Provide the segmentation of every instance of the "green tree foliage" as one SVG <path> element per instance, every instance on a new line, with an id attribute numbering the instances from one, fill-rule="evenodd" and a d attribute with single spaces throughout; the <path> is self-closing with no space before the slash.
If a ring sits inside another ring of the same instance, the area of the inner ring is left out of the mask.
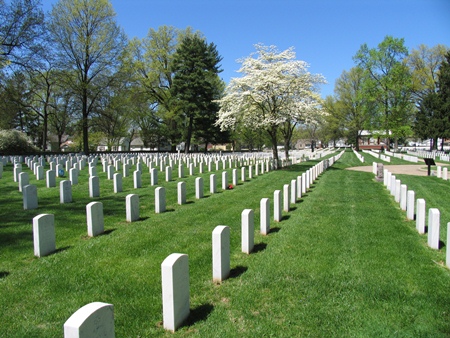
<path id="1" fill-rule="evenodd" d="M 66 83 L 76 95 L 80 101 L 83 138 L 83 152 L 89 153 L 88 133 L 89 129 L 89 118 L 97 103 L 96 102 L 103 92 L 107 90 L 115 79 L 114 74 L 120 64 L 120 56 L 126 46 L 126 38 L 122 30 L 116 23 L 114 10 L 108 0 L 60 0 L 53 8 L 51 14 L 50 30 L 59 52 L 59 59 L 62 66 L 73 72 L 73 76 L 69 76 Z"/>
<path id="2" fill-rule="evenodd" d="M 124 66 L 132 77 L 133 88 L 132 93 L 133 99 L 130 108 L 132 118 L 140 128 L 140 136 L 146 146 L 159 147 L 162 143 L 167 142 L 171 144 L 173 151 L 176 145 L 181 142 L 181 132 L 176 118 L 174 104 L 171 98 L 171 91 L 173 74 L 172 67 L 173 58 L 178 45 L 183 36 L 192 34 L 190 29 L 180 30 L 170 26 L 161 26 L 156 30 L 150 29 L 146 37 L 140 40 L 136 38 L 130 41 L 124 60 Z"/>
<path id="3" fill-rule="evenodd" d="M 172 97 L 176 102 L 177 116 L 183 127 L 185 143 L 185 153 L 189 152 L 192 137 L 195 129 L 198 136 L 207 137 L 211 134 L 206 128 L 212 125 L 219 107 L 214 101 L 220 98 L 220 81 L 217 76 L 221 72 L 219 63 L 222 59 L 213 43 L 208 44 L 206 40 L 197 35 L 193 35 L 184 37 L 174 56 L 172 69 L 174 73 L 173 82 L 171 89 Z"/>
<path id="4" fill-rule="evenodd" d="M 344 125 L 346 137 L 353 142 L 359 152 L 359 141 L 363 130 L 376 128 L 376 121 L 373 113 L 376 107 L 374 101 L 367 92 L 367 73 L 361 67 L 355 67 L 348 71 L 344 71 L 336 81 L 335 92 L 338 102 L 335 106 L 333 113 L 337 114 L 339 121 Z"/>
<path id="5" fill-rule="evenodd" d="M 437 138 L 450 138 L 450 51 L 445 56 L 445 60 L 441 63 L 438 74 L 437 88 L 437 92 L 430 91 L 422 100 L 415 118 L 414 129 L 416 134 L 423 139 L 432 139 L 433 141 L 430 146 L 431 149 L 437 149 Z M 443 150 L 443 142 L 441 146 Z"/>
<path id="6" fill-rule="evenodd" d="M 387 144 L 390 144 L 390 131 L 395 139 L 405 136 L 410 131 L 404 126 L 410 126 L 412 121 L 413 111 L 411 104 L 412 78 L 409 70 L 403 61 L 408 54 L 408 50 L 404 45 L 404 39 L 398 39 L 391 36 L 386 36 L 384 40 L 375 48 L 370 48 L 364 43 L 354 57 L 354 61 L 366 72 L 369 80 L 367 82 L 368 94 L 376 103 L 376 110 L 381 126 L 386 132 Z"/>
<path id="7" fill-rule="evenodd" d="M 323 132 L 324 140 L 327 145 L 329 141 L 332 141 L 335 146 L 337 141 L 345 136 L 346 136 L 345 120 L 341 116 L 342 109 L 340 107 L 340 103 L 335 96 L 328 95 L 323 101 L 323 108 L 327 113 L 324 117 Z"/>
<path id="8" fill-rule="evenodd" d="M 11 155 L 20 154 L 34 153 L 39 150 L 31 144 L 28 140 L 25 134 L 16 130 L 0 130 L 0 153 L 3 154 L 13 154 Z"/>
<path id="9" fill-rule="evenodd" d="M 428 46 L 421 44 L 418 48 L 411 51 L 405 60 L 407 66 L 411 69 L 413 85 L 412 91 L 416 106 L 419 106 L 423 98 L 431 92 L 436 92 L 438 79 L 439 68 L 441 64 L 445 59 L 445 55 L 449 48 L 439 44 L 430 48 Z"/>

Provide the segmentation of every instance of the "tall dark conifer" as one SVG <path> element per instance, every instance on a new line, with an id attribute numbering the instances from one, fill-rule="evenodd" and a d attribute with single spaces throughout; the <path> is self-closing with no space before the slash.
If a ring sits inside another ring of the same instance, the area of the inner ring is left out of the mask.
<path id="1" fill-rule="evenodd" d="M 178 116 L 184 126 L 185 142 L 185 152 L 188 153 L 190 148 L 191 140 L 195 130 L 200 132 L 205 126 L 205 121 L 212 121 L 210 124 L 212 125 L 219 107 L 212 102 L 217 98 L 218 75 L 221 71 L 219 63 L 222 59 L 213 43 L 208 44 L 205 40 L 197 35 L 193 35 L 185 37 L 176 51 L 173 62 L 173 71 L 174 75 L 173 82 L 171 89 L 172 93 L 172 97 L 176 102 Z M 210 123 L 206 123 L 209 128 Z M 214 119 L 210 118 L 214 115 Z"/>

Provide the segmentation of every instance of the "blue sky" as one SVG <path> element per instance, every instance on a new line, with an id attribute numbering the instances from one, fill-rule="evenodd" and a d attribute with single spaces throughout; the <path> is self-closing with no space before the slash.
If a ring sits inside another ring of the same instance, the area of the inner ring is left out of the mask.
<path id="1" fill-rule="evenodd" d="M 354 66 L 352 58 L 364 42 L 370 47 L 375 47 L 388 35 L 405 39 L 405 44 L 410 50 L 424 44 L 430 47 L 440 44 L 450 47 L 450 0 L 112 0 L 111 2 L 117 14 L 117 21 L 129 38 L 136 37 L 141 38 L 145 36 L 150 28 L 156 29 L 160 26 L 165 25 L 183 29 L 189 26 L 203 33 L 208 42 L 214 43 L 223 59 L 221 76 L 227 84 L 232 77 L 239 77 L 237 59 L 248 56 L 255 51 L 254 44 L 276 45 L 280 51 L 293 46 L 298 60 L 303 60 L 310 64 L 309 72 L 322 74 L 329 84 L 321 86 L 322 97 L 333 94 L 334 84 L 342 72 Z M 44 10 L 48 11 L 57 0 L 43 0 Z"/>

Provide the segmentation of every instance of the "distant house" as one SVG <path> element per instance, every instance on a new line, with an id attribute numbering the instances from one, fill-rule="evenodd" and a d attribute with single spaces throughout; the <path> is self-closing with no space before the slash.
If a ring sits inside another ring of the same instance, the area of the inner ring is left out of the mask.
<path id="1" fill-rule="evenodd" d="M 378 131 L 360 130 L 359 133 L 360 136 L 359 141 L 359 148 L 362 149 L 389 149 L 389 145 L 386 145 L 382 140 L 386 137 L 386 133 L 383 131 Z M 389 135 L 393 135 L 391 131 L 389 131 Z"/>
<path id="2" fill-rule="evenodd" d="M 109 150 L 109 147 L 106 139 L 102 139 L 98 145 L 97 146 L 97 151 L 101 151 L 99 152 L 106 151 L 129 151 L 129 139 L 127 138 L 120 138 L 118 144 L 112 145 Z"/>

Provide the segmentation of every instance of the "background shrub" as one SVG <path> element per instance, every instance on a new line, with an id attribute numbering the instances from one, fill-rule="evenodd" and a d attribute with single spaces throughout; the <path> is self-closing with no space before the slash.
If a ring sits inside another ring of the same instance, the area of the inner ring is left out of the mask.
<path id="1" fill-rule="evenodd" d="M 30 143 L 25 134 L 16 130 L 0 130 L 0 153 L 5 154 L 19 154 L 34 153 L 40 151 Z"/>

